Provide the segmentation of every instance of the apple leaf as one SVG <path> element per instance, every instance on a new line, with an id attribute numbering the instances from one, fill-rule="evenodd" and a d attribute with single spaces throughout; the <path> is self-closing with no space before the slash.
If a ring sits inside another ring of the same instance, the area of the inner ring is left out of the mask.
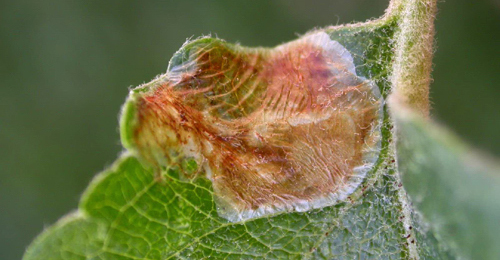
<path id="1" fill-rule="evenodd" d="M 256 259 L 430 259 L 467 258 L 496 259 L 499 255 L 494 236 L 498 231 L 498 202 L 492 188 L 495 184 L 481 175 L 479 180 L 463 167 L 462 153 L 457 153 L 447 143 L 447 135 L 434 135 L 432 123 L 420 118 L 428 114 L 428 89 L 431 65 L 435 0 L 393 0 L 383 18 L 363 23 L 338 26 L 311 31 L 295 41 L 272 48 L 248 48 L 207 37 L 186 42 L 171 60 L 167 72 L 150 82 L 132 90 L 123 108 L 120 124 L 122 142 L 126 150 L 109 169 L 97 175 L 83 195 L 78 209 L 44 231 L 28 248 L 23 259 Z M 409 115 L 399 112 L 398 106 L 389 106 L 387 101 L 396 95 Z M 462 182 L 470 180 L 471 188 Z M 481 194 L 481 186 L 489 191 Z"/>

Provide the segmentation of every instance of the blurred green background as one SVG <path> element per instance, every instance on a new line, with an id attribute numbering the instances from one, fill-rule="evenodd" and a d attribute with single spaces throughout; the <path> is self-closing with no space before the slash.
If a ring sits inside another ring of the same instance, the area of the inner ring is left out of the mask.
<path id="1" fill-rule="evenodd" d="M 0 259 L 20 259 L 25 248 L 36 235 L 63 215 L 76 208 L 80 195 L 94 175 L 112 163 L 121 150 L 118 132 L 118 115 L 129 88 L 150 80 L 166 70 L 169 59 L 188 37 L 211 34 L 232 42 L 239 42 L 248 46 L 271 46 L 294 39 L 297 33 L 303 33 L 314 27 L 358 21 L 380 16 L 389 0 L 340 0 L 320 1 L 292 0 L 214 1 L 102 1 L 35 0 L 7 1 L 1 0 L 0 8 Z M 433 115 L 474 145 L 498 156 L 500 151 L 500 2 L 494 0 L 454 0 L 441 3 L 437 24 L 437 49 L 432 89 Z"/>

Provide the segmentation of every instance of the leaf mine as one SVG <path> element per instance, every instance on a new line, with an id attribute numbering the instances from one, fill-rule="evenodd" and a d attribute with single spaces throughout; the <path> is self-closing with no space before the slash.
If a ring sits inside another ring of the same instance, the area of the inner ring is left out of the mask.
<path id="1" fill-rule="evenodd" d="M 159 167 L 178 167 L 187 180 L 201 176 L 211 179 L 219 215 L 233 222 L 288 211 L 303 211 L 332 205 L 345 198 L 357 188 L 378 157 L 380 142 L 379 123 L 381 116 L 382 99 L 376 86 L 365 79 L 357 76 L 352 56 L 347 49 L 323 32 L 316 32 L 273 49 L 247 48 L 228 44 L 218 39 L 204 38 L 185 44 L 173 57 L 166 73 L 155 80 L 132 91 L 122 116 L 122 137 L 126 146 L 146 161 Z"/>

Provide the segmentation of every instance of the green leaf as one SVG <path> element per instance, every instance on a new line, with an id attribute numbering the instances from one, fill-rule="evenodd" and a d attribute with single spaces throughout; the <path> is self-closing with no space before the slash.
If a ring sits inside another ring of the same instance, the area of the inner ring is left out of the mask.
<path id="1" fill-rule="evenodd" d="M 414 121 L 396 120 L 396 128 L 401 131 L 396 153 L 393 119 L 385 100 L 396 92 L 407 106 L 423 115 L 428 113 L 428 87 L 431 59 L 435 1 L 392 1 L 385 17 L 364 23 L 315 30 L 292 42 L 275 48 L 247 48 L 206 37 L 187 42 L 171 59 L 167 73 L 131 91 L 123 110 L 120 124 L 122 143 L 127 149 L 112 167 L 97 176 L 83 195 L 78 209 L 42 233 L 27 250 L 24 259 L 194 259 L 215 258 L 244 259 L 358 259 L 429 259 L 479 256 L 479 250 L 487 257 L 497 256 L 490 235 L 476 239 L 493 223 L 498 212 L 485 208 L 493 197 L 487 197 L 477 212 L 486 213 L 483 224 L 473 224 L 478 218 L 466 219 L 468 225 L 460 226 L 443 206 L 457 198 L 448 195 L 458 185 L 448 181 L 451 175 L 441 167 L 451 162 L 455 168 L 460 160 L 440 142 L 430 143 L 437 147 L 428 153 L 422 151 L 434 137 Z M 299 89 L 283 107 L 279 106 L 282 95 L 274 88 L 286 83 Z M 298 179 L 285 178 L 277 184 L 277 166 L 292 170 Z M 309 108 L 298 98 L 309 95 L 324 98 Z M 420 198 L 427 188 L 433 189 L 431 194 L 442 199 L 439 203 Z M 460 201 L 450 207 L 464 216 L 469 216 L 464 203 Z M 431 174 L 444 177 L 431 185 L 421 186 Z M 336 169 L 334 177 L 324 180 L 324 167 Z M 338 92 L 324 92 L 323 85 L 334 85 Z M 406 193 L 407 188 L 419 211 L 415 210 Z M 451 235 L 457 230 L 468 237 L 455 238 Z M 293 111 L 303 106 L 307 108 L 299 116 Z M 275 101 L 266 99 L 269 93 L 279 98 Z M 404 174 L 404 188 L 400 178 L 401 168 Z M 325 126 L 336 125 L 325 134 Z M 305 175 L 304 164 L 313 175 Z M 328 110 L 331 101 L 336 109 Z M 313 154 L 317 146 L 322 153 Z M 304 128 L 311 134 L 302 134 Z M 288 124 L 278 124 L 285 119 Z"/>
<path id="2" fill-rule="evenodd" d="M 397 144 L 399 169 L 402 173 L 403 184 L 415 205 L 422 214 L 430 232 L 436 233 L 439 241 L 465 259 L 500 259 L 500 243 L 498 239 L 500 232 L 500 203 L 498 199 L 500 195 L 500 167 L 480 156 L 473 151 L 455 136 L 444 129 L 416 115 L 404 108 L 398 107 L 394 112 L 398 130 L 398 140 Z"/>

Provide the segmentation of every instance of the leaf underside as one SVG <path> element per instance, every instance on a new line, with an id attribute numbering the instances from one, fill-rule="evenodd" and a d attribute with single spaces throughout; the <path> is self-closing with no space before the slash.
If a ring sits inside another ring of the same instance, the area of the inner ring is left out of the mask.
<path id="1" fill-rule="evenodd" d="M 456 137 L 441 127 L 433 125 L 413 114 L 406 114 L 403 108 L 403 113 L 394 111 L 394 117 L 398 127 L 398 138 L 397 147 L 399 163 L 399 171 L 403 173 L 402 178 L 405 189 L 411 197 L 415 206 L 423 216 L 429 227 L 437 234 L 442 245 L 446 245 L 451 250 L 464 259 L 498 259 L 500 255 L 500 241 L 498 241 L 500 213 L 499 189 L 500 185 L 500 167 L 492 162 L 487 161 L 473 152 Z"/>

